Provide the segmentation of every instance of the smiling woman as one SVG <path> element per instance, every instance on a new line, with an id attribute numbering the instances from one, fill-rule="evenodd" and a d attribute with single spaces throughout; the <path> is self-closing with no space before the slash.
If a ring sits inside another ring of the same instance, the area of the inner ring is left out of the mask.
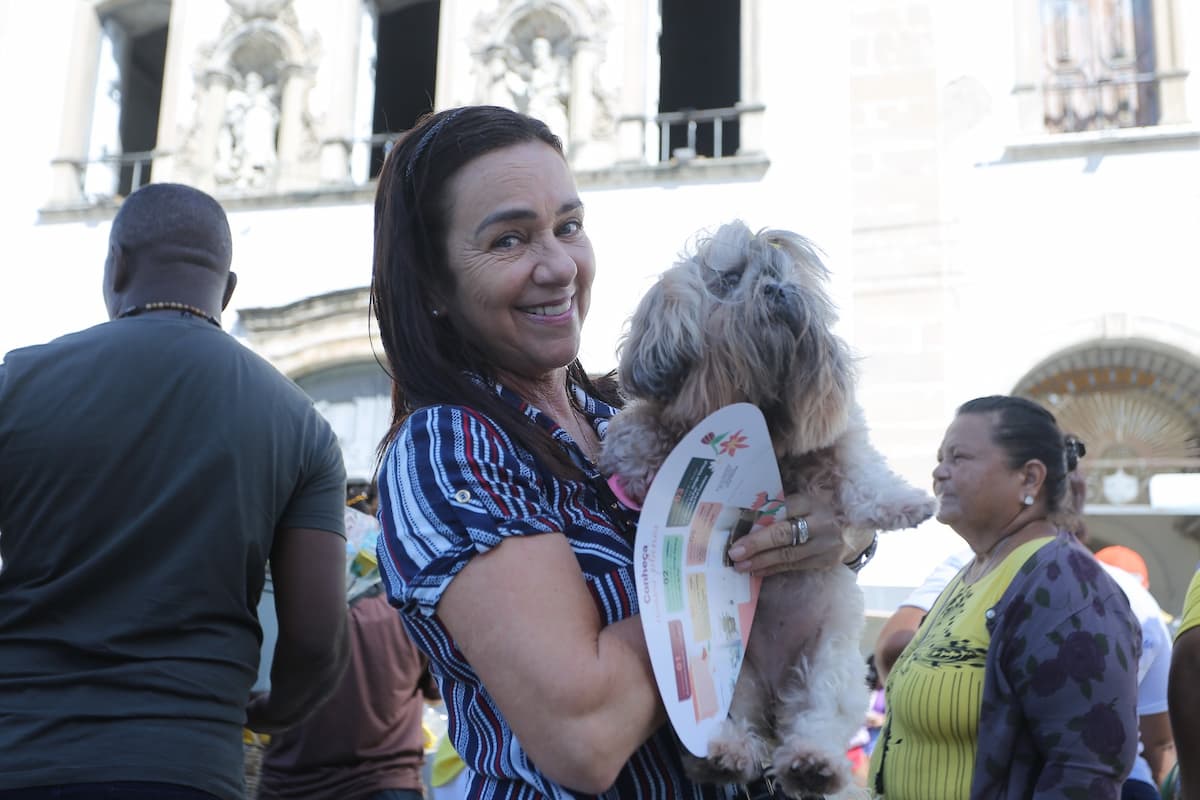
<path id="1" fill-rule="evenodd" d="M 593 384 L 576 358 L 595 270 L 578 194 L 558 140 L 537 120 L 497 107 L 467 107 L 434 114 L 417 125 L 390 153 L 378 185 L 372 302 L 393 376 L 393 423 L 385 441 L 379 481 L 382 527 L 380 564 L 390 599 L 401 611 L 417 645 L 429 654 L 447 705 L 450 740 L 472 773 L 472 793 L 518 798 L 573 797 L 576 793 L 633 796 L 647 786 L 660 786 L 659 797 L 726 797 L 724 788 L 696 788 L 684 780 L 650 668 L 631 587 L 631 520 L 614 502 L 592 461 L 618 400 L 610 383 Z"/>
<path id="2" fill-rule="evenodd" d="M 619 504 L 594 462 L 619 400 L 611 381 L 591 382 L 576 357 L 596 269 L 581 202 L 558 140 L 537 120 L 497 107 L 465 107 L 431 115 L 395 144 L 381 173 L 376 202 L 372 303 L 393 377 L 393 422 L 385 440 L 378 480 L 382 526 L 378 561 L 389 596 L 438 679 L 448 714 L 448 738 L 471 772 L 470 796 L 524 798 L 732 798 L 733 786 L 700 786 L 686 779 L 655 681 L 638 613 L 631 513 Z M 784 524 L 763 527 L 740 540 L 745 570 L 776 562 L 789 542 L 788 569 L 812 568 L 842 552 L 843 543 L 831 509 L 789 496 L 788 509 L 805 515 L 810 539 L 798 543 Z"/>
<path id="3" fill-rule="evenodd" d="M 544 141 L 534 141 L 508 147 L 479 156 L 468 170 L 459 171 L 449 182 L 448 193 L 457 199 L 451 210 L 447 238 L 447 264 L 455 285 L 441 303 L 445 319 L 465 341 L 472 341 L 497 369 L 499 380 L 541 407 L 563 383 L 558 370 L 575 360 L 595 272 L 592 247 L 583 227 L 583 209 L 568 168 L 560 153 Z"/>

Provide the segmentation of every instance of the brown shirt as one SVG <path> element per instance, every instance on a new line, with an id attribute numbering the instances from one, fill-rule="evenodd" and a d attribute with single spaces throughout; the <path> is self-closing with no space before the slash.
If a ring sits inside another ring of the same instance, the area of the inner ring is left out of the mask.
<path id="1" fill-rule="evenodd" d="M 426 694 L 437 697 L 425 668 L 426 662 L 405 632 L 398 612 L 390 606 L 382 592 L 376 590 L 356 601 L 349 610 L 350 658 L 346 673 L 332 697 L 301 725 L 275 737 L 263 758 L 259 797 L 263 800 L 278 798 L 305 798 L 309 800 L 355 800 L 385 789 L 422 789 L 421 772 L 424 759 L 424 736 L 421 724 Z"/>

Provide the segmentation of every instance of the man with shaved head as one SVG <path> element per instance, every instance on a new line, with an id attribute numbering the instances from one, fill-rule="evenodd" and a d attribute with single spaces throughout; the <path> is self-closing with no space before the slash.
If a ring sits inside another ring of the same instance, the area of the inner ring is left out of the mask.
<path id="1" fill-rule="evenodd" d="M 110 321 L 48 343 L 11 352 L 0 365 L 0 788 L 0 798 L 243 798 L 243 725 L 271 733 L 298 723 L 333 689 L 345 662 L 344 470 L 335 435 L 300 389 L 222 330 L 219 318 L 235 287 L 230 230 L 223 210 L 212 197 L 184 185 L 152 184 L 127 197 L 112 224 L 102 289 Z M 270 561 L 279 623 L 270 694 L 248 698 L 256 674 L 261 633 L 255 610 Z"/>

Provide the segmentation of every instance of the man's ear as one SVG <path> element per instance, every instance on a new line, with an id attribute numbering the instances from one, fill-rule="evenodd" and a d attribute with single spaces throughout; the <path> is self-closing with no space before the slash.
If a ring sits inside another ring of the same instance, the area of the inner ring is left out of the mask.
<path id="1" fill-rule="evenodd" d="M 228 275 L 227 281 L 221 305 L 222 311 L 226 308 L 233 294 L 237 284 L 237 274 L 231 271 Z"/>

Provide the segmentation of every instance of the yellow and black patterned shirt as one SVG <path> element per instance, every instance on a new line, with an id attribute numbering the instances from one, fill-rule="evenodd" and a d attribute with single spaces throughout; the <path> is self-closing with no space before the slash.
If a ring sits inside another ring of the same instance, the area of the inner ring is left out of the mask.
<path id="1" fill-rule="evenodd" d="M 969 797 L 974 767 L 987 652 L 990 638 L 986 625 L 986 612 L 999 601 L 1017 572 L 1031 555 L 1053 539 L 1041 538 L 1025 543 L 1011 552 L 995 569 L 973 584 L 964 584 L 962 571 L 946 587 L 889 675 L 886 691 L 888 718 L 884 731 L 886 738 L 873 751 L 872 775 L 882 770 L 886 800 L 965 800 Z"/>

